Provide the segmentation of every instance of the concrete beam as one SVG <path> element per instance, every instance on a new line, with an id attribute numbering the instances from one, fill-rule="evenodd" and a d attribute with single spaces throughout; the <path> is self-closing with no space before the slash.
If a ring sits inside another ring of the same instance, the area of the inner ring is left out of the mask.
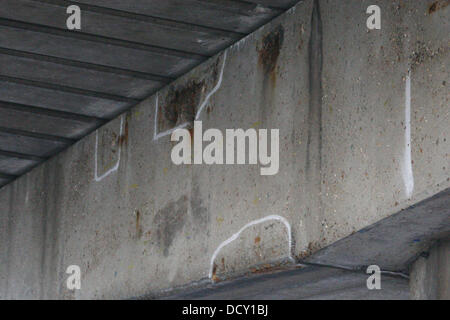
<path id="1" fill-rule="evenodd" d="M 384 270 L 397 271 L 408 273 L 411 263 L 434 242 L 450 236 L 450 188 L 427 199 L 388 217 L 324 248 L 305 260 L 304 262 L 347 268 L 355 270 L 365 270 L 368 265 L 376 264 Z"/>
<path id="2" fill-rule="evenodd" d="M 62 153 L 0 190 L 0 260 L 0 298 L 125 298 L 159 292 L 201 281 L 220 281 L 251 271 L 294 263 L 352 234 L 450 188 L 447 83 L 448 50 L 444 25 L 448 20 L 448 7 L 431 13 L 427 2 L 403 1 L 401 6 L 393 6 L 392 1 L 380 1 L 384 22 L 381 30 L 367 32 L 365 11 L 372 1 L 304 1 L 270 23 L 195 69 Z M 260 176 L 260 166 L 244 165 L 174 165 L 170 156 L 173 145 L 167 132 L 187 120 L 183 113 L 179 118 L 172 116 L 189 107 L 191 113 L 198 113 L 205 129 L 280 128 L 280 170 L 276 176 Z M 74 264 L 81 266 L 82 290 L 70 291 L 65 285 L 67 267 Z M 365 264 L 368 256 L 356 255 L 352 264 Z M 137 57 L 123 62 L 129 64 L 143 62 Z M 445 212 L 434 221 L 445 221 L 449 212 Z M 383 264 L 384 259 L 370 258 L 372 262 Z M 394 244 L 396 239 L 385 239 L 386 243 Z"/>
<path id="3" fill-rule="evenodd" d="M 444 240 L 439 241 L 421 255 L 413 264 L 410 276 L 410 294 L 412 299 L 421 300 L 434 300 L 438 299 L 443 300 L 450 300 L 450 240 Z"/>
<path id="4" fill-rule="evenodd" d="M 312 266 L 279 272 L 242 278 L 215 285 L 207 285 L 203 288 L 186 288 L 180 292 L 167 292 L 161 296 L 149 296 L 139 297 L 139 299 L 163 299 L 178 300 L 182 299 L 193 300 L 282 300 L 387 300 L 409 300 L 408 280 L 400 277 L 382 276 L 381 290 L 368 290 L 366 282 L 368 275 L 360 273 L 323 267 Z"/>

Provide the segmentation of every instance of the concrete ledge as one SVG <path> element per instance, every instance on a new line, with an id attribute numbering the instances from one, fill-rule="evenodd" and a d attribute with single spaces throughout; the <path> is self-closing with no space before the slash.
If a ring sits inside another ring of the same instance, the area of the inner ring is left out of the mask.
<path id="1" fill-rule="evenodd" d="M 220 300 L 235 299 L 240 300 L 291 299 L 303 299 L 308 300 L 331 299 L 344 300 L 348 299 L 365 300 L 394 300 L 399 299 L 404 300 L 409 299 L 408 280 L 400 277 L 382 276 L 381 290 L 367 290 L 366 281 L 369 276 L 361 273 L 324 267 L 307 266 L 287 271 L 281 271 L 275 273 L 237 279 L 232 281 L 198 289 L 193 289 L 154 298 L 161 299 L 189 299 Z M 139 299 L 151 299 L 151 296 L 144 296 Z"/>
<path id="2" fill-rule="evenodd" d="M 305 260 L 306 262 L 327 265 L 333 265 L 357 270 L 362 269 L 369 265 L 375 264 L 386 270 L 408 272 L 409 266 L 422 252 L 427 250 L 435 240 L 446 238 L 450 233 L 450 189 L 447 189 L 431 197 L 361 230 L 319 251 Z"/>

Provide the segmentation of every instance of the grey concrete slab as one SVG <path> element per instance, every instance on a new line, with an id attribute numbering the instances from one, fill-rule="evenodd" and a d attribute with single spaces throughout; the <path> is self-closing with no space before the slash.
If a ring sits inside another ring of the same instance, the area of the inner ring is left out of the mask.
<path id="1" fill-rule="evenodd" d="M 270 274 L 250 276 L 214 285 L 202 285 L 198 288 L 181 290 L 181 292 L 166 293 L 161 296 L 144 296 L 139 299 L 164 299 L 179 300 L 183 299 L 194 300 L 267 300 L 319 300 L 323 299 L 332 300 L 409 300 L 408 280 L 404 278 L 387 276 L 381 276 L 381 290 L 368 290 L 366 282 L 369 275 L 331 268 L 308 266 L 296 270 L 280 271 Z"/>
<path id="2" fill-rule="evenodd" d="M 265 23 L 275 16 L 281 12 L 274 9 L 259 7 L 253 4 L 223 0 L 209 1 L 179 0 L 168 0 L 163 2 L 158 0 L 129 0 L 125 2 L 120 0 L 83 0 L 75 2 L 111 8 L 139 14 L 143 14 L 155 17 L 185 22 L 217 29 L 246 33 L 253 31 L 256 27 Z"/>
<path id="3" fill-rule="evenodd" d="M 33 160 L 16 158 L 12 157 L 8 157 L 3 155 L 0 155 L 0 172 L 12 175 L 19 175 L 26 171 L 30 168 L 36 165 L 39 162 Z"/>
<path id="4" fill-rule="evenodd" d="M 447 189 L 427 199 L 363 229 L 317 252 L 304 261 L 308 262 L 329 265 L 333 265 L 356 269 L 362 269 L 368 265 L 377 264 L 384 270 L 401 271 L 407 272 L 411 263 L 436 240 L 450 236 L 450 189 Z"/>
<path id="5" fill-rule="evenodd" d="M 0 80 L 0 94 L 3 101 L 40 107 L 49 109 L 69 112 L 84 115 L 102 118 L 110 118 L 124 110 L 131 104 L 127 102 L 114 101 L 72 93 L 59 91 L 3 81 Z"/>
<path id="6" fill-rule="evenodd" d="M 450 300 L 450 238 L 442 238 L 431 246 L 415 261 L 411 267 L 410 280 L 410 295 L 413 300 Z"/>
<path id="7" fill-rule="evenodd" d="M 1 178 L 0 176 L 0 188 L 9 183 L 11 180 L 9 179 Z"/>
<path id="8" fill-rule="evenodd" d="M 174 23 L 167 25 L 153 21 L 147 21 L 89 11 L 83 7 L 83 13 L 82 28 L 79 32 L 130 41 L 204 55 L 211 55 L 228 46 L 242 37 L 242 35 L 205 29 L 188 28 L 186 25 Z M 66 30 L 66 21 L 68 16 L 66 12 L 68 4 L 60 1 L 54 4 L 27 0 L 4 0 L 0 12 L 0 17 L 59 28 Z"/>
<path id="9" fill-rule="evenodd" d="M 59 141 L 53 141 L 36 138 L 32 137 L 22 136 L 11 134 L 3 132 L 0 132 L 0 150 L 4 151 L 21 153 L 31 155 L 42 157 L 47 157 L 53 154 L 57 151 L 67 146 L 67 143 Z"/>
<path id="10" fill-rule="evenodd" d="M 199 281 L 213 282 L 251 272 L 255 265 L 278 265 L 281 260 L 303 259 L 352 234 L 448 189 L 450 185 L 448 158 L 450 147 L 448 132 L 449 117 L 446 85 L 448 81 L 445 25 L 449 7 L 430 13 L 426 2 L 404 1 L 402 6 L 394 6 L 391 0 L 380 1 L 390 23 L 383 32 L 366 32 L 364 7 L 371 1 L 319 1 L 307 0 L 220 54 L 207 61 L 54 158 L 35 168 L 0 191 L 0 257 L 5 268 L 0 269 L 0 296 L 10 299 L 21 297 L 75 299 L 127 298 L 195 284 Z M 171 159 L 172 143 L 168 131 L 176 124 L 172 116 L 174 111 L 187 106 L 196 111 L 205 106 L 199 116 L 204 128 L 228 129 L 247 128 L 280 129 L 280 163 L 278 175 L 262 177 L 258 165 L 175 165 Z M 82 274 L 82 290 L 71 291 L 65 286 L 67 265 L 79 264 Z M 417 36 L 426 41 L 425 49 L 419 42 Z"/>
<path id="11" fill-rule="evenodd" d="M 139 99 L 143 99 L 151 93 L 165 85 L 164 82 L 143 79 L 112 73 L 98 71 L 86 68 L 82 68 L 39 60 L 9 55 L 0 53 L 0 63 L 1 67 L 0 74 L 8 76 L 61 85 L 116 95 Z"/>
<path id="12" fill-rule="evenodd" d="M 58 117 L 15 110 L 7 108 L 2 108 L 0 103 L 0 127 L 22 130 L 30 132 L 58 136 L 73 139 L 80 138 L 96 128 L 100 123 L 94 119 L 90 122 L 73 119 L 66 119 Z"/>
<path id="13" fill-rule="evenodd" d="M 65 58 L 86 62 L 143 72 L 164 76 L 173 77 L 179 76 L 199 63 L 201 60 L 193 60 L 170 55 L 134 49 L 97 42 L 32 31 L 0 25 L 0 47 Z"/>
<path id="14" fill-rule="evenodd" d="M 321 145 L 322 159 L 320 163 L 322 184 L 320 188 L 322 209 L 318 219 L 324 227 L 323 238 L 330 244 L 380 220 L 380 213 L 385 212 L 384 218 L 442 191 L 450 186 L 450 169 L 448 156 L 450 152 L 448 86 L 450 80 L 447 26 L 450 7 L 443 7 L 435 12 L 428 10 L 433 1 L 403 1 L 403 5 L 390 1 L 379 1 L 384 23 L 380 30 L 368 30 L 366 24 L 368 15 L 363 12 L 374 3 L 368 0 L 354 2 L 350 1 L 326 0 L 320 2 L 321 8 L 323 60 L 322 73 L 322 136 Z M 321 246 L 312 242 L 311 247 L 318 250 Z"/>

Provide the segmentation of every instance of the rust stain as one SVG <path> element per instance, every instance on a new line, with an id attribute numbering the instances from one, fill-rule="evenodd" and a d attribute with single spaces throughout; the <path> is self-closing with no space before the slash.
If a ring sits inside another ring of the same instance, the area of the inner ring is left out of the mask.
<path id="1" fill-rule="evenodd" d="M 136 210 L 136 236 L 137 238 L 141 238 L 142 234 L 142 229 L 140 225 L 140 221 L 141 215 L 139 210 Z"/>
<path id="2" fill-rule="evenodd" d="M 188 127 L 188 130 L 190 134 L 191 140 L 191 146 L 195 145 L 194 144 L 194 129 L 191 125 L 191 127 Z M 192 156 L 193 158 L 193 153 Z M 193 159 L 192 160 L 193 162 Z"/>
<path id="3" fill-rule="evenodd" d="M 301 252 L 300 253 L 297 257 L 299 259 L 303 259 L 311 255 L 315 252 L 319 250 L 321 247 L 319 243 L 317 242 L 309 242 L 307 249 Z"/>
<path id="4" fill-rule="evenodd" d="M 217 265 L 214 263 L 213 267 L 212 278 L 213 281 L 216 282 L 220 281 L 220 278 L 216 276 L 218 275 L 216 275 L 217 269 Z"/>
<path id="5" fill-rule="evenodd" d="M 170 128 L 185 122 L 193 122 L 195 118 L 196 108 L 201 98 L 203 88 L 205 84 L 203 79 L 202 81 L 190 80 L 187 84 L 181 87 L 172 87 L 168 93 L 166 100 L 166 104 L 163 109 L 164 119 L 159 117 L 160 126 L 164 125 L 163 120 L 166 120 L 166 125 Z M 162 129 L 168 129 L 167 127 Z"/>
<path id="6" fill-rule="evenodd" d="M 261 239 L 258 235 L 254 240 L 255 245 L 258 245 L 260 243 Z"/>
<path id="7" fill-rule="evenodd" d="M 282 261 L 284 262 L 272 263 L 268 263 L 250 268 L 250 273 L 255 274 L 267 274 L 276 272 L 281 271 L 285 271 L 290 269 L 294 266 L 290 266 L 289 263 Z"/>
<path id="8" fill-rule="evenodd" d="M 118 142 L 120 146 L 124 146 L 123 145 L 128 143 L 129 129 L 129 125 L 128 116 L 126 116 L 125 123 L 124 132 L 119 138 Z"/>
<path id="9" fill-rule="evenodd" d="M 263 67 L 264 73 L 270 75 L 274 82 L 275 76 L 275 72 L 282 45 L 284 40 L 284 28 L 280 25 L 271 32 L 263 37 L 262 41 L 262 45 L 259 49 L 259 64 Z"/>
<path id="10" fill-rule="evenodd" d="M 429 5 L 428 10 L 428 12 L 430 15 L 434 13 L 439 10 L 443 9 L 443 8 L 447 7 L 450 1 L 450 0 L 438 0 Z"/>
<path id="11" fill-rule="evenodd" d="M 302 51 L 304 43 L 304 39 L 303 36 L 305 32 L 305 29 L 303 24 L 301 24 L 300 29 L 300 34 L 299 43 L 297 47 L 299 51 Z"/>

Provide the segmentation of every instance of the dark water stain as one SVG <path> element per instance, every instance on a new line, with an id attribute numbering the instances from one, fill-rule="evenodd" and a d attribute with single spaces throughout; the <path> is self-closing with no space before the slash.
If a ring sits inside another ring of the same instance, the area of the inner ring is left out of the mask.
<path id="1" fill-rule="evenodd" d="M 262 41 L 262 45 L 259 49 L 259 63 L 263 68 L 265 74 L 273 74 L 276 68 L 278 59 L 284 39 L 284 28 L 280 25 L 268 34 L 263 37 Z"/>
<path id="2" fill-rule="evenodd" d="M 143 231 L 142 233 L 142 228 L 140 222 L 141 218 L 141 214 L 139 210 L 136 210 L 135 214 L 136 216 L 136 238 L 139 239 L 142 237 Z"/>
<path id="3" fill-rule="evenodd" d="M 308 126 L 307 147 L 307 151 L 305 169 L 308 173 L 313 162 L 320 161 L 321 157 L 322 141 L 322 66 L 323 62 L 322 55 L 322 25 L 320 12 L 319 1 L 316 0 L 314 3 L 311 20 L 311 32 L 309 44 L 309 88 L 310 100 L 308 110 L 308 117 L 307 122 Z"/>
<path id="4" fill-rule="evenodd" d="M 206 227 L 208 220 L 209 217 L 207 208 L 203 205 L 203 199 L 202 201 L 200 190 L 198 185 L 194 185 L 192 191 L 190 203 L 193 217 L 195 225 L 200 227 L 202 228 Z"/>
<path id="5" fill-rule="evenodd" d="M 62 263 L 63 256 L 59 250 L 60 242 L 60 235 L 58 231 L 61 229 L 60 224 L 60 217 L 64 212 L 62 205 L 64 186 L 59 185 L 65 180 L 65 171 L 63 167 L 61 159 L 55 160 L 51 163 L 45 163 L 43 169 L 43 181 L 47 188 L 42 194 L 43 200 L 43 208 L 42 239 L 43 239 L 40 264 L 41 274 L 40 295 L 42 299 L 54 299 L 61 295 L 63 287 L 56 285 L 61 276 L 58 270 Z"/>
<path id="6" fill-rule="evenodd" d="M 188 211 L 188 197 L 184 195 L 176 201 L 168 203 L 165 207 L 160 210 L 156 215 L 153 222 L 155 225 L 155 230 L 157 230 L 155 234 L 157 243 L 160 248 L 163 252 L 164 256 L 168 256 L 170 247 L 173 241 L 186 223 Z"/>
<path id="7" fill-rule="evenodd" d="M 284 28 L 280 25 L 263 37 L 261 46 L 258 49 L 258 62 L 263 72 L 262 89 L 262 98 L 260 112 L 260 117 L 261 125 L 265 126 L 268 115 L 273 109 L 277 75 L 276 72 L 278 60 L 284 40 Z"/>
<path id="8" fill-rule="evenodd" d="M 205 85 L 205 81 L 190 80 L 186 85 L 175 87 L 176 86 L 171 87 L 166 98 L 166 102 L 162 112 L 165 117 L 159 117 L 158 122 L 159 120 L 160 131 L 169 129 L 186 122 L 193 122 L 195 118 L 196 109 L 201 99 L 203 89 Z"/>

